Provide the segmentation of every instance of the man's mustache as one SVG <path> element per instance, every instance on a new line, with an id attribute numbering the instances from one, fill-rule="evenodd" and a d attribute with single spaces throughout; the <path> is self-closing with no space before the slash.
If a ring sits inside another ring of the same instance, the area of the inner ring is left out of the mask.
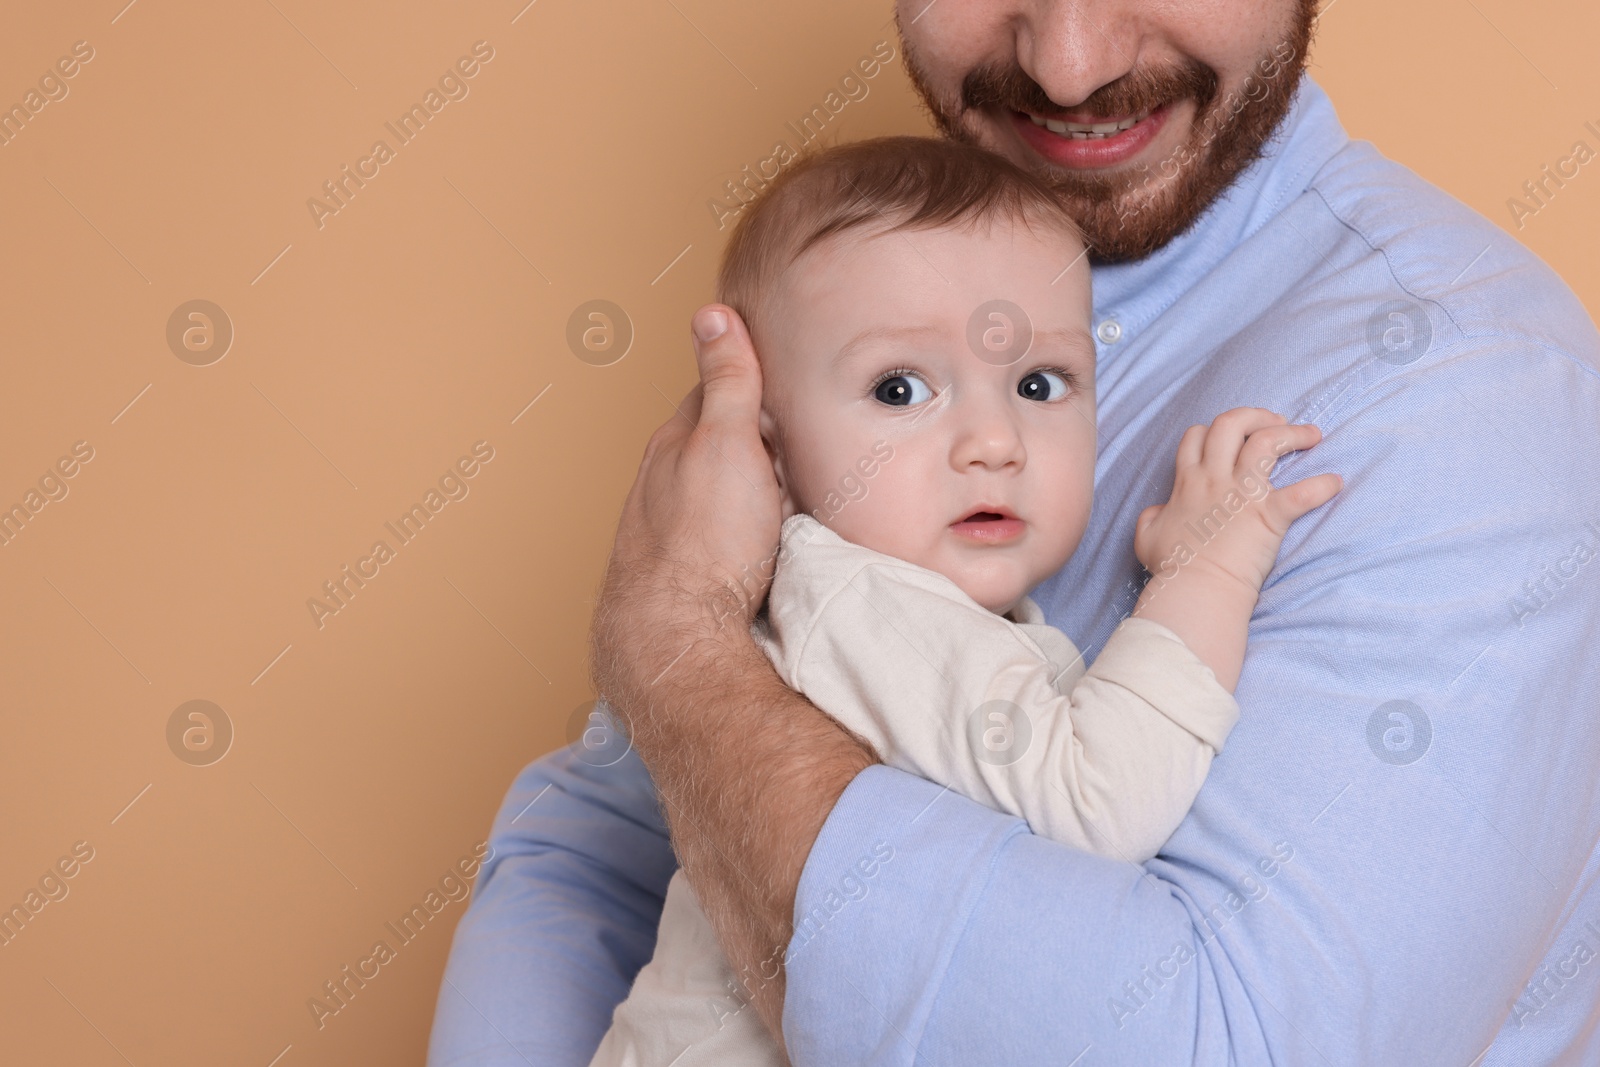
<path id="1" fill-rule="evenodd" d="M 1071 111 L 1077 114 L 1119 118 L 1151 110 L 1184 99 L 1193 98 L 1201 114 L 1218 93 L 1218 79 L 1214 70 L 1197 60 L 1188 59 L 1176 65 L 1136 69 L 1100 87 Z M 1068 110 L 1048 96 L 1043 88 L 1014 63 L 995 63 L 974 68 L 962 81 L 962 101 L 965 109 L 1002 108 L 1050 118 Z"/>

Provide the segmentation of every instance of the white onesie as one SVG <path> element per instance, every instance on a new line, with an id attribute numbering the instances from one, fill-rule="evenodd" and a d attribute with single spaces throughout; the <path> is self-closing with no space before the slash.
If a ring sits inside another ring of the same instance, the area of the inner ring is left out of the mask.
<path id="1" fill-rule="evenodd" d="M 751 630 L 784 682 L 871 744 L 885 762 L 1024 820 L 1036 834 L 1092 852 L 1138 864 L 1152 857 L 1184 818 L 1239 713 L 1235 699 L 1175 633 L 1147 619 L 1125 618 L 1087 671 L 1077 649 L 1026 596 L 1006 619 L 982 607 L 944 575 L 846 541 L 805 513 L 783 522 L 779 561 L 765 609 Z M 653 958 L 641 971 L 591 1063 L 591 1067 L 697 1067 L 701 1065 L 782 1065 L 786 1061 L 756 1016 L 681 870 L 670 880 Z"/>

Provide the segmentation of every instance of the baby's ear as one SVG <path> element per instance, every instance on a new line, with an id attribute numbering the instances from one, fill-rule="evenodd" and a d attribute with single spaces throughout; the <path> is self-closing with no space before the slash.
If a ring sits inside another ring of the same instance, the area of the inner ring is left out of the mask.
<path id="1" fill-rule="evenodd" d="M 798 509 L 793 500 L 790 490 L 782 453 L 779 443 L 781 438 L 777 430 L 777 423 L 764 403 L 759 412 L 759 431 L 761 439 L 771 462 L 780 493 L 783 521 L 795 514 Z"/>

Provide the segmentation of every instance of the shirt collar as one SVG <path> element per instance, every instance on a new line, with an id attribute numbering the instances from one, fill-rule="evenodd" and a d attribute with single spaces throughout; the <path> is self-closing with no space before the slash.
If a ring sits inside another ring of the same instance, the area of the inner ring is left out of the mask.
<path id="1" fill-rule="evenodd" d="M 1349 140 L 1327 95 L 1308 75 L 1302 76 L 1287 114 L 1256 160 L 1208 207 L 1192 228 L 1145 259 L 1097 267 L 1091 273 L 1096 326 L 1113 319 L 1121 329 L 1115 344 L 1096 343 L 1102 356 L 1114 354 L 1241 244 L 1308 187 L 1312 178 Z"/>
<path id="2" fill-rule="evenodd" d="M 1028 596 L 1024 596 L 1004 617 L 1015 623 L 1040 624 L 1048 623 L 1039 604 Z"/>

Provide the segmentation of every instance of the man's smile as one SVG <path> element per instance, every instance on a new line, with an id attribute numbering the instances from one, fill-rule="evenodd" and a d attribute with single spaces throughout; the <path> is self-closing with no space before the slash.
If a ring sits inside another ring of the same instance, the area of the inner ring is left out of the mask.
<path id="1" fill-rule="evenodd" d="M 1012 126 L 1025 143 L 1044 159 L 1058 166 L 1075 169 L 1092 169 L 1112 167 L 1129 161 L 1151 143 L 1166 123 L 1173 106 L 1169 104 L 1155 109 L 1120 117 L 1076 116 L 1077 122 L 1062 116 L 1044 116 L 1021 111 L 1008 112 Z"/>

